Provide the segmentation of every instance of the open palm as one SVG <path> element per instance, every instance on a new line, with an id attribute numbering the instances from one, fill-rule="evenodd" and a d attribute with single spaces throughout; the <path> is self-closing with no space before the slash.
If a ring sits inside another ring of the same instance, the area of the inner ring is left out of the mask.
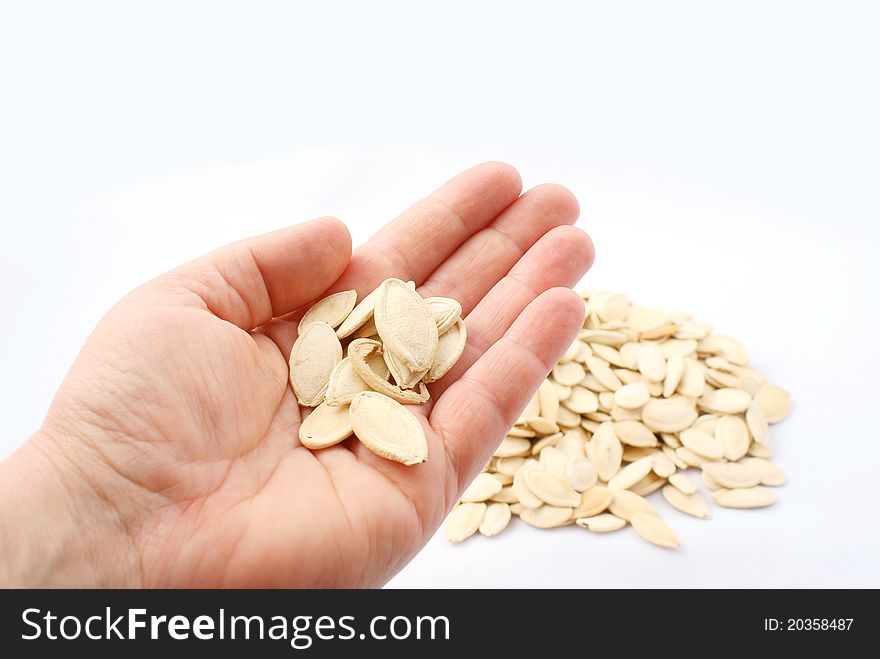
<path id="1" fill-rule="evenodd" d="M 519 175 L 507 165 L 488 163 L 464 172 L 403 213 L 352 254 L 348 232 L 337 219 L 319 219 L 230 245 L 154 280 L 131 293 L 108 314 L 90 338 L 55 399 L 43 429 L 56 448 L 76 464 L 112 506 L 137 562 L 136 583 L 152 586 L 376 586 L 388 580 L 426 543 L 469 480 L 480 469 L 580 326 L 584 305 L 569 289 L 593 261 L 588 236 L 572 226 L 579 210 L 571 194 L 557 185 L 542 185 L 521 196 Z M 287 359 L 296 335 L 296 319 L 311 302 L 330 291 L 355 288 L 361 297 L 390 276 L 415 281 L 422 296 L 444 295 L 460 300 L 469 336 L 461 361 L 444 379 L 430 386 L 431 402 L 416 409 L 428 437 L 428 462 L 410 468 L 375 456 L 353 437 L 336 446 L 312 453 L 297 440 L 301 414 L 288 383 Z"/>

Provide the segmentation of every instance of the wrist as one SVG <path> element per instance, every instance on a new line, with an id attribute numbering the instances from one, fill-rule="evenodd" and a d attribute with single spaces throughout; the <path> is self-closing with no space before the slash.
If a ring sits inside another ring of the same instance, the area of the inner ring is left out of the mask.
<path id="1" fill-rule="evenodd" d="M 130 521 L 113 502 L 113 494 L 107 491 L 101 472 L 107 466 L 79 464 L 68 456 L 58 441 L 42 429 L 0 466 L 0 587 L 126 587 L 139 585 L 140 579 L 140 563 L 132 535 Z"/>

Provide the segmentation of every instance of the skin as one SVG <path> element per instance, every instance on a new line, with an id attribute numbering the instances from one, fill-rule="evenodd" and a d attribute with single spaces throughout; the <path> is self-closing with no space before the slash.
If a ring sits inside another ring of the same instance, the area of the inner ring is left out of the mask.
<path id="1" fill-rule="evenodd" d="M 10 586 L 287 587 L 371 587 L 383 585 L 423 547 L 467 484 L 480 469 L 581 326 L 585 307 L 570 289 L 592 264 L 593 246 L 585 233 L 573 226 L 579 207 L 570 192 L 557 185 L 542 185 L 522 194 L 517 170 L 503 163 L 485 163 L 462 173 L 397 217 L 352 254 L 349 232 L 339 220 L 325 217 L 229 245 L 150 281 L 127 295 L 102 319 L 73 364 L 38 432 L 0 467 L 0 584 Z M 450 296 L 461 302 L 469 336 L 464 356 L 447 376 L 430 386 L 431 403 L 410 409 L 424 426 L 429 446 L 429 461 L 409 468 L 374 455 L 354 438 L 314 453 L 297 441 L 301 414 L 288 382 L 288 360 L 300 315 L 313 301 L 330 292 L 355 288 L 362 297 L 388 276 L 415 280 L 421 294 Z"/>

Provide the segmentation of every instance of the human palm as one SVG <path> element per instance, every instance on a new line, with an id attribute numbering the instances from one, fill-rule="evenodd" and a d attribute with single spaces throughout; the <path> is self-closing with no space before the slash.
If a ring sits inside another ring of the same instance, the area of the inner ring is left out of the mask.
<path id="1" fill-rule="evenodd" d="M 347 229 L 335 219 L 320 219 L 231 245 L 143 285 L 114 307 L 88 341 L 56 397 L 43 428 L 44 446 L 63 455 L 109 504 L 125 532 L 127 552 L 137 556 L 133 582 L 150 586 L 375 586 L 386 582 L 426 543 L 464 487 L 490 455 L 580 325 L 584 306 L 569 289 L 592 263 L 592 247 L 585 233 L 572 227 L 578 206 L 566 189 L 542 185 L 521 196 L 519 177 L 511 167 L 491 162 L 461 174 L 398 217 L 352 254 Z M 355 288 L 361 297 L 388 276 L 414 280 L 423 296 L 442 295 L 460 300 L 469 337 L 462 359 L 446 377 L 430 386 L 430 403 L 409 409 L 420 418 L 428 439 L 428 462 L 409 467 L 375 456 L 355 438 L 318 452 L 305 449 L 297 440 L 301 414 L 288 383 L 287 361 L 301 311 L 326 292 Z"/>

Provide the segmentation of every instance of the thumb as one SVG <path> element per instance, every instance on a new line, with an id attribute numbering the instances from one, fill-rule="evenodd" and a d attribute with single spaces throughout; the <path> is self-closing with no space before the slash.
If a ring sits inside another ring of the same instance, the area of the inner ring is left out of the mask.
<path id="1" fill-rule="evenodd" d="M 348 264 L 351 254 L 351 237 L 345 225 L 336 218 L 324 217 L 239 241 L 216 250 L 159 277 L 153 284 L 193 293 L 193 302 L 203 305 L 215 315 L 248 331 L 309 302 L 332 285 Z"/>

